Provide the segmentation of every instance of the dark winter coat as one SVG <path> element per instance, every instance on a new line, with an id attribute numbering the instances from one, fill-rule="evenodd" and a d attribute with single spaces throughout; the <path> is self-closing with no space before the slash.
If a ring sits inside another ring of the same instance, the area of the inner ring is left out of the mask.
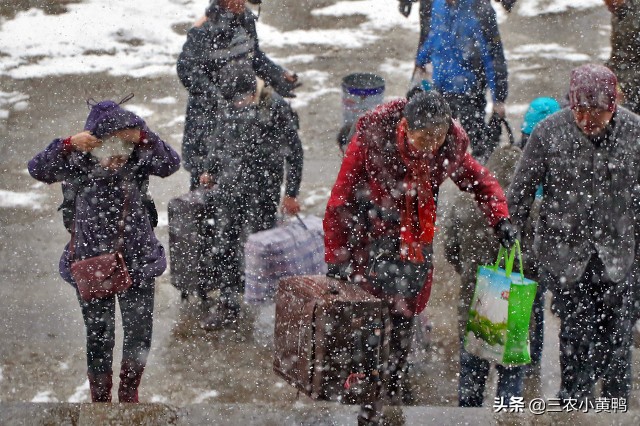
<path id="1" fill-rule="evenodd" d="M 272 189 L 279 194 L 286 168 L 286 179 L 285 196 L 297 197 L 301 183 L 303 164 L 303 149 L 297 130 L 298 124 L 296 115 L 287 102 L 270 88 L 266 88 L 261 91 L 258 104 L 241 110 L 225 108 L 221 113 L 220 126 L 216 129 L 214 137 L 207 141 L 207 159 L 203 169 L 211 174 L 219 184 L 226 180 L 240 191 L 244 185 L 262 191 Z"/>
<path id="2" fill-rule="evenodd" d="M 560 285 L 569 286 L 581 278 L 592 255 L 597 254 L 604 265 L 606 281 L 621 282 L 630 274 L 637 252 L 639 219 L 640 137 L 640 117 L 619 106 L 614 117 L 614 123 L 609 137 L 599 145 L 587 138 L 576 124 L 572 111 L 567 108 L 545 119 L 536 126 L 525 148 L 508 191 L 509 208 L 516 224 L 521 227 L 528 218 L 538 185 L 542 184 L 544 195 L 537 224 L 534 248 L 540 267 L 554 276 Z"/>
<path id="3" fill-rule="evenodd" d="M 625 0 L 625 5 L 620 8 L 620 12 L 612 15 L 612 19 L 611 46 L 612 50 L 610 59 L 607 64 L 614 72 L 618 78 L 619 84 L 626 98 L 634 107 L 636 113 L 640 113 L 640 0 Z"/>
<path id="4" fill-rule="evenodd" d="M 496 14 L 489 2 L 485 0 L 458 0 L 455 5 L 451 5 L 445 0 L 433 0 L 429 35 L 419 51 L 415 63 L 422 67 L 429 63 L 433 64 L 433 86 L 442 93 L 464 94 L 470 96 L 484 93 L 488 84 L 495 102 L 504 102 L 508 96 L 507 67 L 496 18 Z"/>
<path id="5" fill-rule="evenodd" d="M 49 184 L 57 182 L 65 183 L 83 177 L 84 183 L 77 195 L 75 206 L 75 259 L 81 259 L 111 252 L 119 236 L 118 224 L 123 215 L 124 197 L 128 197 L 128 207 L 125 223 L 123 250 L 125 260 L 135 284 L 161 275 L 166 268 L 165 250 L 156 238 L 143 202 L 139 186 L 133 182 L 133 176 L 137 174 L 167 177 L 179 169 L 180 159 L 178 154 L 155 134 L 143 126 L 144 142 L 135 146 L 134 150 L 127 163 L 118 172 L 109 172 L 102 168 L 94 157 L 89 154 L 76 151 L 65 145 L 63 139 L 56 139 L 43 151 L 35 156 L 27 165 L 31 176 L 38 180 Z M 61 276 L 68 282 L 73 283 L 70 273 L 69 243 L 64 248 L 59 267 Z"/>
<path id="6" fill-rule="evenodd" d="M 256 16 L 247 8 L 243 15 L 237 16 L 222 12 L 215 7 L 210 10 L 207 21 L 199 27 L 194 27 L 189 30 L 186 41 L 177 62 L 177 72 L 182 83 L 189 92 L 182 149 L 184 167 L 193 174 L 201 175 L 203 162 L 206 156 L 206 140 L 210 138 L 215 130 L 218 105 L 221 99 L 219 92 L 219 69 L 231 62 L 245 62 L 250 63 L 256 74 L 266 82 L 277 86 L 282 81 L 284 69 L 272 62 L 259 48 L 256 30 Z"/>
<path id="7" fill-rule="evenodd" d="M 403 184 L 407 169 L 401 158 L 397 147 L 396 134 L 398 124 L 407 101 L 403 99 L 384 104 L 359 119 L 356 126 L 356 132 L 350 143 L 328 202 L 324 220 L 325 242 L 325 260 L 331 264 L 351 263 L 355 274 L 364 275 L 370 259 L 369 250 L 383 240 L 395 242 L 390 247 L 399 255 L 400 222 L 399 218 L 405 202 L 405 189 Z M 449 177 L 460 189 L 474 194 L 481 209 L 492 226 L 502 219 L 508 217 L 507 205 L 502 189 L 487 169 L 482 166 L 467 153 L 469 141 L 465 132 L 456 121 L 452 121 L 445 143 L 430 161 L 431 187 L 437 200 L 438 187 Z M 428 301 L 431 285 L 431 273 L 429 273 L 422 290 L 413 304 L 413 312 L 420 312 Z M 359 211 L 362 205 L 368 205 L 368 213 L 364 219 Z"/>

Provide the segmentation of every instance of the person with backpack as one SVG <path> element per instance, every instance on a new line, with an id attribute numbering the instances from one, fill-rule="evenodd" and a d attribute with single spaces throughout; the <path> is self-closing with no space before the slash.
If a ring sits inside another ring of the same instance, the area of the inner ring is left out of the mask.
<path id="1" fill-rule="evenodd" d="M 148 181 L 150 175 L 166 177 L 178 170 L 180 163 L 178 154 L 149 129 L 143 119 L 112 101 L 106 100 L 92 105 L 83 131 L 67 138 L 57 138 L 27 163 L 29 172 L 37 180 L 50 184 L 61 182 L 65 198 L 66 224 L 70 232 L 70 241 L 64 248 L 59 267 L 61 277 L 75 287 L 85 324 L 87 343 L 86 347 L 87 369 L 92 402 L 111 402 L 113 348 L 115 343 L 115 306 L 118 299 L 122 316 L 124 340 L 118 394 L 119 402 L 138 402 L 138 389 L 150 350 L 152 334 L 155 278 L 167 269 L 164 249 L 154 234 L 145 187 L 141 187 L 140 182 Z M 74 267 L 79 262 L 116 252 L 121 254 L 130 280 L 130 286 L 122 292 L 103 297 L 88 298 L 80 292 Z"/>
<path id="2" fill-rule="evenodd" d="M 189 91 L 182 148 L 184 168 L 191 173 L 190 190 L 197 188 L 207 154 L 207 140 L 211 138 L 216 127 L 220 103 L 223 102 L 219 84 L 221 68 L 230 63 L 248 64 L 257 75 L 284 97 L 295 97 L 293 91 L 298 85 L 296 74 L 288 71 L 273 62 L 259 47 L 256 29 L 257 18 L 246 5 L 246 0 L 211 0 L 204 17 L 194 24 L 187 34 L 187 39 L 177 60 L 177 73 L 182 84 Z M 259 3 L 259 0 L 252 0 L 251 3 Z"/>
<path id="3" fill-rule="evenodd" d="M 468 135 L 470 140 L 473 157 L 482 163 L 486 161 L 492 150 L 487 137 L 485 117 L 487 87 L 491 91 L 493 102 L 493 113 L 502 118 L 506 116 L 505 104 L 508 93 L 507 67 L 495 11 L 487 0 L 433 0 L 430 29 L 426 39 L 416 56 L 414 78 L 423 78 L 433 82 L 433 88 L 443 94 L 452 109 L 454 117 L 458 119 Z"/>
<path id="4" fill-rule="evenodd" d="M 200 324 L 209 331 L 235 324 L 240 310 L 240 297 L 244 288 L 243 272 L 241 268 L 245 240 L 249 234 L 275 227 L 282 183 L 286 181 L 282 203 L 283 214 L 293 215 L 301 211 L 297 200 L 302 176 L 303 158 L 303 149 L 298 133 L 298 121 L 295 113 L 283 98 L 256 78 L 255 72 L 249 67 L 238 64 L 230 64 L 222 69 L 220 90 L 225 103 L 220 115 L 220 124 L 208 145 L 208 155 L 200 181 L 203 186 L 214 188 L 206 193 L 209 219 L 204 230 L 208 252 L 204 259 L 203 276 L 212 283 L 206 283 L 205 287 L 215 286 L 221 290 L 218 306 Z"/>

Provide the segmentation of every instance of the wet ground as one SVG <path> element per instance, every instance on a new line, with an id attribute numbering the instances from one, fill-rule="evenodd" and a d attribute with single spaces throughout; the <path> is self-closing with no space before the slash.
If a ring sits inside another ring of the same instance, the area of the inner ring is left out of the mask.
<path id="1" fill-rule="evenodd" d="M 114 77 L 104 74 L 16 80 L 0 76 L 1 91 L 29 94 L 29 108 L 11 112 L 6 120 L 0 122 L 0 169 L 2 173 L 2 189 L 22 192 L 37 189 L 42 196 L 39 209 L 17 207 L 0 209 L 0 402 L 57 401 L 80 402 L 89 398 L 85 375 L 84 332 L 80 311 L 72 289 L 57 275 L 57 263 L 61 249 L 68 238 L 56 209 L 61 199 L 59 185 L 43 189 L 25 173 L 26 162 L 54 137 L 69 135 L 81 129 L 87 113 L 83 98 L 119 98 L 132 91 L 137 94 L 133 102 L 153 110 L 148 124 L 179 150 L 183 123 L 174 119 L 183 113 L 187 94 L 174 75 L 152 78 Z M 307 401 L 272 373 L 271 323 L 272 306 L 258 311 L 248 308 L 237 329 L 208 334 L 197 326 L 200 313 L 194 302 L 182 304 L 166 273 L 157 282 L 153 348 L 140 391 L 142 401 L 167 403 L 179 406 L 196 403 L 303 403 Z M 299 73 L 304 84 L 311 71 L 325 71 L 329 77 L 324 86 L 337 89 L 306 102 L 298 99 L 302 139 L 305 146 L 305 167 L 301 198 L 308 214 L 322 215 L 326 194 L 336 175 L 340 160 L 334 140 L 341 123 L 340 78 L 353 71 L 374 71 L 386 77 L 388 97 L 401 96 L 406 90 L 418 33 L 413 31 L 398 29 L 385 32 L 382 39 L 360 50 L 307 46 L 268 49 L 269 55 L 279 58 L 303 54 L 315 54 L 314 61 L 293 63 L 289 67 Z M 609 15 L 602 9 L 527 18 L 514 14 L 500 25 L 510 67 L 510 94 L 507 107 L 513 126 L 517 129 L 528 102 L 539 95 L 564 97 L 570 69 L 589 59 L 599 61 L 607 56 Z M 416 404 L 456 406 L 457 352 L 456 312 L 458 277 L 443 259 L 440 240 L 436 247 L 436 274 L 428 313 L 433 323 L 432 344 L 411 354 Z M 310 16 L 310 9 L 332 4 L 333 0 L 272 0 L 264 4 L 261 19 L 277 28 L 336 28 L 342 25 L 356 25 L 362 20 L 357 16 L 342 20 Z M 549 312 L 541 381 L 527 384 L 527 399 L 537 395 L 553 397 L 558 388 L 557 321 Z M 182 170 L 164 181 L 152 180 L 150 188 L 164 219 L 156 233 L 167 244 L 166 201 L 187 191 L 187 174 Z M 46 2 L 25 0 L 13 2 L 0 0 L 0 15 L 10 18 L 19 10 L 46 4 L 50 13 L 61 13 L 68 1 Z M 638 361 L 631 407 L 639 408 Z M 149 101 L 169 96 L 179 99 L 176 104 L 157 104 Z M 443 213 L 452 185 L 447 185 L 442 193 L 441 209 Z M 485 405 L 491 404 L 495 386 L 489 387 Z M 298 90 L 312 92 L 316 87 L 308 83 Z"/>

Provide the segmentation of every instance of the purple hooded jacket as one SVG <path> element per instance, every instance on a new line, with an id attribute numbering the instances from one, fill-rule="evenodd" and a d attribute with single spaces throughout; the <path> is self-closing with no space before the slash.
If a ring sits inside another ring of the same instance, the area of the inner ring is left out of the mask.
<path id="1" fill-rule="evenodd" d="M 142 142 L 136 145 L 126 164 L 118 171 L 108 171 L 100 166 L 97 159 L 89 154 L 74 150 L 66 146 L 63 139 L 55 139 L 46 149 L 35 156 L 28 164 L 29 173 L 36 179 L 49 184 L 61 181 L 64 190 L 70 187 L 72 181 L 80 184 L 75 203 L 75 259 L 82 259 L 110 252 L 116 247 L 119 236 L 118 224 L 126 208 L 124 236 L 122 250 L 135 286 L 162 274 L 166 268 L 166 256 L 162 246 L 156 237 L 143 204 L 139 185 L 133 180 L 135 176 L 147 178 L 150 174 L 165 178 L 178 170 L 180 163 L 179 155 L 146 126 L 144 120 L 111 101 L 103 101 L 93 106 L 85 125 L 85 130 L 89 130 L 97 137 L 102 137 L 115 131 L 130 128 L 139 128 L 142 132 Z M 68 243 L 64 248 L 59 267 L 61 277 L 74 285 L 70 273 L 70 252 Z"/>

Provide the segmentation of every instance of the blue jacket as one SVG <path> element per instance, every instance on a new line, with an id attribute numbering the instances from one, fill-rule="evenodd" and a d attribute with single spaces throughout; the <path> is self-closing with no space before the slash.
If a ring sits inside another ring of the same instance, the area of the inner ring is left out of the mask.
<path id="1" fill-rule="evenodd" d="M 429 63 L 433 64 L 434 88 L 443 93 L 449 93 L 475 95 L 484 92 L 488 84 L 495 102 L 504 102 L 508 94 L 507 69 L 495 13 L 487 0 L 459 0 L 453 7 L 444 0 L 434 0 L 432 11 L 431 29 L 425 42 L 419 50 L 415 64 L 422 67 Z"/>

